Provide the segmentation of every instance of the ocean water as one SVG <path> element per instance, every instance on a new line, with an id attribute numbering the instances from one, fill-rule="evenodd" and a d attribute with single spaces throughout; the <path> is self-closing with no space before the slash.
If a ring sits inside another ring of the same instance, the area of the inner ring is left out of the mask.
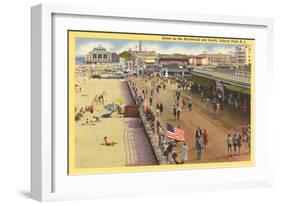
<path id="1" fill-rule="evenodd" d="M 75 64 L 77 65 L 81 65 L 85 64 L 84 59 L 84 57 L 76 57 L 75 60 Z"/>

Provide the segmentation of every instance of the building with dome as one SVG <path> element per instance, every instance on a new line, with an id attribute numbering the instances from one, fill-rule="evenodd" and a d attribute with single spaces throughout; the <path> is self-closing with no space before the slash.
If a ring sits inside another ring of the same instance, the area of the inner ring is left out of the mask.
<path id="1" fill-rule="evenodd" d="M 88 63 L 95 63 L 93 64 L 100 63 L 100 64 L 107 63 L 118 63 L 119 61 L 119 55 L 116 53 L 107 51 L 102 45 L 98 45 L 100 46 L 93 48 L 93 50 L 88 53 L 85 57 L 85 62 Z"/>

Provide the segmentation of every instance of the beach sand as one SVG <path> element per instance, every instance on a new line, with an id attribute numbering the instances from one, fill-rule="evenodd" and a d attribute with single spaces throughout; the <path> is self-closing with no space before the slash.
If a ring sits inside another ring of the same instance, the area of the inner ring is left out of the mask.
<path id="1" fill-rule="evenodd" d="M 75 127 L 75 168 L 94 168 L 103 167 L 101 168 L 143 165 L 152 165 L 157 164 L 153 152 L 145 134 L 144 129 L 139 118 L 123 118 L 115 112 L 112 116 L 112 118 L 102 118 L 100 122 L 92 123 L 95 125 L 82 125 L 87 118 L 91 120 L 93 115 L 99 117 L 103 114 L 110 112 L 105 109 L 103 103 L 97 103 L 95 107 L 94 113 L 87 112 L 81 120 L 76 122 Z M 77 108 L 91 105 L 96 94 L 100 95 L 105 92 L 105 105 L 112 103 L 114 101 L 116 104 L 117 99 L 122 99 L 125 105 L 132 104 L 132 99 L 125 80 L 109 79 L 89 79 L 86 77 L 78 77 L 77 82 L 81 87 L 81 93 L 78 89 L 75 96 L 75 104 Z M 111 146 L 102 145 L 105 135 L 111 141 L 117 142 L 118 144 Z"/>

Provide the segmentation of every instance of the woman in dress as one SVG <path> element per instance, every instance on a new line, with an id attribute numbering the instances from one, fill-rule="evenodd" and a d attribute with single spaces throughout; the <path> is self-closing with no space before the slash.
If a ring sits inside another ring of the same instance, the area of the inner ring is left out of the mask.
<path id="1" fill-rule="evenodd" d="M 204 129 L 203 134 L 203 140 L 204 148 L 206 148 L 206 145 L 207 147 L 209 141 L 209 137 L 207 132 L 206 129 Z"/>

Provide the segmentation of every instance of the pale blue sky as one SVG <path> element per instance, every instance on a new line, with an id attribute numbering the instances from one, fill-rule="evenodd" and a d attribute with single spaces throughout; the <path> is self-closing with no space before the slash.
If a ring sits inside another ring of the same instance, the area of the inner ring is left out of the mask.
<path id="1" fill-rule="evenodd" d="M 178 42 L 152 41 L 142 41 L 142 50 L 153 50 L 157 53 L 162 53 L 171 54 L 175 53 L 190 54 L 194 54 L 194 55 L 203 53 L 205 50 L 209 53 L 225 53 L 234 52 L 235 47 L 236 45 L 225 44 L 203 43 Z M 128 40 L 108 39 L 86 38 L 76 38 L 76 56 L 82 56 L 87 54 L 91 50 L 95 47 L 99 46 L 100 44 L 104 47 L 109 51 L 120 53 L 121 52 L 130 49 L 134 50 L 138 49 L 139 42 L 135 40 Z"/>

